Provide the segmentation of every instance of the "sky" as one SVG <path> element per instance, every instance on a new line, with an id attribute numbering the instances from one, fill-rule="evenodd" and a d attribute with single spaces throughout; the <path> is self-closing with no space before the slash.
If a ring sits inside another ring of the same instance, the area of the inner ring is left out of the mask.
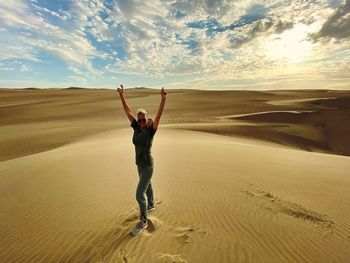
<path id="1" fill-rule="evenodd" d="M 0 88 L 17 88 L 36 87 L 40 88 L 77 86 L 96 88 L 114 88 L 123 83 L 126 89 L 132 87 L 214 89 L 224 90 L 241 89 L 251 90 L 260 89 L 350 89 L 350 0 L 296 0 L 292 1 L 280 0 L 253 1 L 197 0 L 154 0 L 150 1 L 138 0 L 82 0 L 78 1 L 68 0 L 53 1 L 33 0 L 24 1 L 16 0 L 0 1 Z"/>

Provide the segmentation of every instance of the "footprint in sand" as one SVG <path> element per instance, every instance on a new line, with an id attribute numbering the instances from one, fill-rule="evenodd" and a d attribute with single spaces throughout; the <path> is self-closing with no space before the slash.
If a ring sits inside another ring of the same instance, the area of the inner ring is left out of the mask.
<path id="1" fill-rule="evenodd" d="M 192 225 L 187 225 L 189 226 L 176 227 L 174 236 L 183 243 L 188 243 L 192 240 L 193 236 L 194 235 L 198 233 L 201 234 L 206 234 L 206 231 L 204 230 L 200 227 Z"/>
<path id="2" fill-rule="evenodd" d="M 117 253 L 116 260 L 117 260 L 116 262 L 126 263 L 129 262 L 130 259 L 136 255 L 136 253 L 134 252 L 129 252 L 122 248 L 123 249 L 120 249 Z"/>
<path id="3" fill-rule="evenodd" d="M 187 263 L 188 261 L 184 259 L 179 255 L 175 255 L 163 253 L 157 253 L 152 260 L 152 262 L 159 263 Z"/>
<path id="4" fill-rule="evenodd" d="M 162 221 L 152 216 L 149 216 L 147 220 L 148 220 L 148 227 L 141 233 L 146 236 L 150 236 L 151 235 L 161 227 L 163 223 L 162 222 Z"/>
<path id="5" fill-rule="evenodd" d="M 334 222 L 330 220 L 324 215 L 322 215 L 314 211 L 312 211 L 296 203 L 291 202 L 283 200 L 279 198 L 272 193 L 268 191 L 260 189 L 251 184 L 254 189 L 242 191 L 248 195 L 257 198 L 258 201 L 266 203 L 264 207 L 270 210 L 277 212 L 308 222 L 323 226 L 329 228 L 333 226 Z"/>

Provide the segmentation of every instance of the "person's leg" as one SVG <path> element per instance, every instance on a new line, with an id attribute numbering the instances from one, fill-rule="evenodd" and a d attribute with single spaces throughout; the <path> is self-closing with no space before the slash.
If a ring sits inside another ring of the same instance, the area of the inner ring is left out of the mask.
<path id="1" fill-rule="evenodd" d="M 150 180 L 150 182 L 147 189 L 146 193 L 149 206 L 153 206 L 154 205 L 153 190 L 152 186 L 152 182 Z"/>
<path id="2" fill-rule="evenodd" d="M 150 182 L 153 172 L 153 166 L 148 166 L 146 167 L 138 167 L 139 175 L 139 182 L 137 188 L 136 194 L 136 198 L 140 208 L 141 218 L 147 219 L 147 201 L 145 197 L 145 194 L 149 186 Z"/>

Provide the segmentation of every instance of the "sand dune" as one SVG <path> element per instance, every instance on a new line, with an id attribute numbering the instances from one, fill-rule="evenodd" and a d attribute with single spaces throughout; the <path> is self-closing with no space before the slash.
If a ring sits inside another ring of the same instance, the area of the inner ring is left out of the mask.
<path id="1" fill-rule="evenodd" d="M 350 165 L 348 157 L 301 151 L 206 133 L 160 128 L 154 141 L 155 171 L 153 179 L 158 209 L 150 214 L 148 229 L 139 236 L 133 238 L 129 232 L 138 219 L 137 203 L 134 198 L 137 176 L 131 139 L 131 130 L 127 128 L 96 136 L 52 150 L 0 163 L 1 210 L 0 257 L 4 262 L 45 262 L 49 261 L 64 262 L 185 262 L 326 262 L 334 261 L 345 262 L 350 259 L 350 225 L 349 221 L 350 179 L 347 175 Z"/>
<path id="2" fill-rule="evenodd" d="M 209 91 L 180 89 L 182 90 L 169 90 L 169 98 L 167 102 L 167 107 L 162 116 L 162 124 L 205 123 L 215 124 L 219 123 L 232 124 L 237 122 L 231 118 L 224 118 L 233 115 L 255 114 L 259 112 L 311 112 L 311 114 L 302 114 L 292 120 L 281 114 L 276 119 L 271 121 L 272 114 L 260 115 L 260 120 L 252 119 L 246 122 L 244 126 L 225 126 L 224 130 L 215 129 L 216 133 L 227 135 L 232 135 L 271 141 L 307 150 L 331 153 L 350 156 L 349 126 L 344 124 L 349 122 L 350 117 L 350 95 L 348 91 L 326 90 L 262 91 Z M 0 89 L 0 143 L 4 149 L 0 153 L 0 161 L 14 158 L 51 149 L 65 145 L 91 135 L 124 127 L 127 120 L 116 91 L 104 89 L 82 89 L 43 89 L 12 90 Z M 160 98 L 158 90 L 142 88 L 127 89 L 127 99 L 134 111 L 141 107 L 146 108 L 154 119 L 158 107 Z M 314 134 L 318 134 L 316 140 L 310 140 L 309 136 L 312 129 Z M 211 132 L 213 124 L 205 132 Z M 261 122 L 266 122 L 265 128 L 261 126 Z M 259 127 L 249 124 L 256 124 L 260 122 Z M 284 129 L 281 125 L 289 127 Z M 324 137 L 321 141 L 317 138 Z"/>
<path id="3" fill-rule="evenodd" d="M 0 90 L 0 193 L 0 262 L 350 262 L 350 197 L 349 158 L 350 152 L 349 131 L 349 92 L 332 90 L 274 91 L 224 91 L 170 90 L 160 125 L 153 143 L 153 153 L 155 164 L 153 184 L 158 209 L 149 215 L 149 226 L 140 236 L 132 237 L 129 232 L 138 220 L 138 209 L 135 197 L 136 186 L 138 178 L 132 142 L 132 130 L 115 91 L 107 90 L 73 88 L 45 90 L 38 89 L 16 90 Z M 127 99 L 132 109 L 145 108 L 154 118 L 160 101 L 159 91 L 141 88 L 127 90 Z"/>

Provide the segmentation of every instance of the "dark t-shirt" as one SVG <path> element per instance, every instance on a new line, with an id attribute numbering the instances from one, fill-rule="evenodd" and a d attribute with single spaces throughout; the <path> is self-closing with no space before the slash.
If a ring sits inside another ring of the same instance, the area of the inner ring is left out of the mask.
<path id="1" fill-rule="evenodd" d="M 153 126 L 144 128 L 144 131 L 141 131 L 141 128 L 138 123 L 134 118 L 130 126 L 134 129 L 134 133 L 133 136 L 132 141 L 135 146 L 135 161 L 136 165 L 144 167 L 151 165 L 153 165 L 153 159 L 151 154 L 151 150 L 153 138 L 155 133 L 158 130 L 153 128 Z"/>

